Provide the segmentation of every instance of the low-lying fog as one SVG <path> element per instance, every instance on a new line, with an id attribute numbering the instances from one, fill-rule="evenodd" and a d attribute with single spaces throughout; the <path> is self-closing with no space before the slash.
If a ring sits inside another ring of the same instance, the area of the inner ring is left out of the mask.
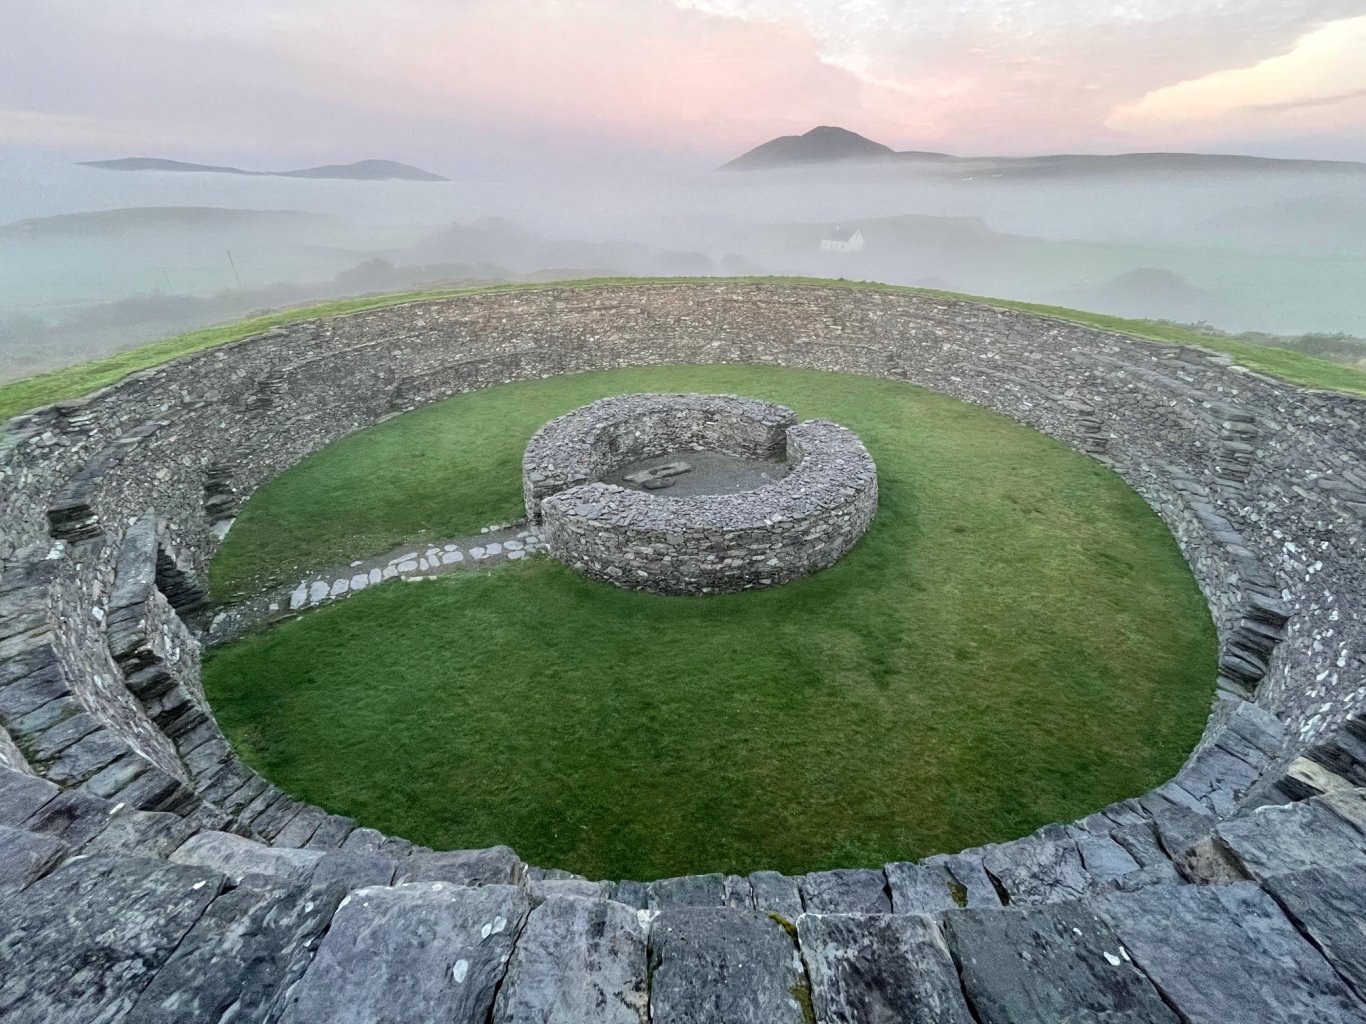
<path id="1" fill-rule="evenodd" d="M 332 297 L 476 281 L 570 278 L 605 274 L 676 275 L 796 274 L 878 280 L 1070 306 L 1137 317 L 1207 323 L 1231 332 L 1366 334 L 1366 171 L 1309 170 L 1096 172 L 1083 167 L 1027 175 L 998 165 L 920 162 L 586 180 L 339 181 L 162 172 L 114 172 L 79 166 L 55 158 L 0 154 L 0 380 L 21 377 L 253 312 Z M 820 239 L 837 226 L 860 229 L 865 247 L 859 252 L 822 252 Z"/>

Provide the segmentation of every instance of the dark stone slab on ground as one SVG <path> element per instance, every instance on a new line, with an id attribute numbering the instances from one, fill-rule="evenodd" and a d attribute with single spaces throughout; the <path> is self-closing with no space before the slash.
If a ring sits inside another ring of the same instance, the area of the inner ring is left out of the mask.
<path id="1" fill-rule="evenodd" d="M 989 849 L 983 859 L 983 867 L 1007 894 L 1011 904 L 1043 904 L 1076 899 L 1086 894 L 1091 888 L 1091 880 L 1084 868 L 1077 844 L 1071 839 L 1050 840 L 1028 837 Z"/>
<path id="2" fill-rule="evenodd" d="M 181 1024 L 192 1021 L 230 1021 L 234 1024 L 253 1024 L 267 1020 L 270 1011 L 282 1000 L 289 985 L 300 979 L 345 892 L 340 886 L 321 888 L 268 881 L 243 886 L 218 897 L 139 998 L 128 1018 L 138 1024 Z"/>
<path id="3" fill-rule="evenodd" d="M 16 826 L 22 824 L 60 792 L 56 784 L 19 771 L 0 769 L 0 825 Z"/>
<path id="4" fill-rule="evenodd" d="M 718 872 L 713 874 L 673 877 L 648 883 L 648 907 L 653 910 L 661 910 L 673 907 L 719 907 L 726 904 L 726 877 Z"/>
<path id="5" fill-rule="evenodd" d="M 1352 987 L 1359 998 L 1366 999 L 1366 865 L 1334 870 L 1325 868 L 1268 877 L 1261 885 L 1303 934 L 1307 935 L 1344 980 Z"/>
<path id="6" fill-rule="evenodd" d="M 929 914 L 967 906 L 967 890 L 948 871 L 942 863 L 920 863 L 898 862 L 885 865 L 884 869 L 891 897 L 893 912 L 897 914 Z"/>
<path id="7" fill-rule="evenodd" d="M 1366 1005 L 1358 1002 L 1320 953 L 1295 928 L 1271 898 L 1250 881 L 1225 885 L 1161 887 L 1096 899 L 1095 908 L 1111 925 L 1128 954 L 1189 1024 L 1228 1024 L 1246 1021 L 1261 1024 L 1357 1024 L 1366 1019 Z"/>
<path id="8" fill-rule="evenodd" d="M 799 885 L 799 879 L 783 875 L 775 871 L 758 871 L 748 875 L 755 907 L 758 911 L 775 913 L 794 923 L 804 910 Z"/>
<path id="9" fill-rule="evenodd" d="M 917 914 L 883 915 L 806 915 L 798 920 L 801 954 L 808 970 L 814 1013 L 820 1024 L 974 1024 L 963 998 L 958 976 L 940 930 L 931 918 Z"/>
<path id="10" fill-rule="evenodd" d="M 390 888 L 367 888 L 345 898 L 303 979 L 289 992 L 279 1024 L 427 1024 L 434 1021 L 482 1024 L 487 1021 L 515 939 L 529 909 L 525 895 L 515 887 L 495 884 L 473 889 L 444 882 L 418 882 Z"/>
<path id="11" fill-rule="evenodd" d="M 482 849 L 430 852 L 415 852 L 400 864 L 397 878 L 398 882 L 442 881 L 469 886 L 499 884 L 517 885 L 522 881 L 525 867 L 513 850 L 505 845 Z"/>
<path id="12" fill-rule="evenodd" d="M 0 898 L 19 891 L 40 877 L 53 867 L 65 856 L 68 847 L 58 839 L 45 834 L 28 832 L 0 825 Z"/>
<path id="13" fill-rule="evenodd" d="M 1269 806 L 1239 817 L 1222 822 L 1214 829 L 1214 835 L 1233 854 L 1244 871 L 1254 879 L 1322 866 L 1338 866 L 1366 859 L 1366 836 L 1319 798 L 1281 806 Z"/>
<path id="14" fill-rule="evenodd" d="M 556 1020 L 578 1024 L 645 1024 L 648 1020 L 647 962 L 647 929 L 640 912 L 615 901 L 553 895 L 531 912 L 516 946 L 494 1009 L 493 1024 L 542 1024 Z"/>
<path id="15" fill-rule="evenodd" d="M 317 864 L 324 856 L 324 852 L 272 847 L 229 833 L 221 832 L 201 832 L 191 838 L 171 854 L 171 859 L 178 863 L 201 865 L 237 878 L 253 875 L 277 877 L 287 881 L 308 882 Z"/>
<path id="16" fill-rule="evenodd" d="M 202 869 L 126 857 L 92 857 L 73 860 L 19 893 L 0 901 L 0 1018 L 8 1024 L 40 1024 L 116 1020 L 124 1015 L 219 893 L 223 876 Z"/>
<path id="17" fill-rule="evenodd" d="M 1121 943 L 1110 926 L 1079 903 L 1062 903 L 1039 906 L 950 912 L 944 919 L 949 942 L 966 994 L 982 1024 L 1112 1024 L 1184 1024 L 1163 1001 L 1156 989 L 1123 953 Z"/>
<path id="18" fill-rule="evenodd" d="M 375 853 L 363 853 L 340 850 L 329 850 L 319 859 L 313 869 L 310 879 L 315 886 L 337 882 L 349 890 L 375 886 L 384 886 L 392 883 L 398 866 L 394 860 Z"/>
<path id="19" fill-rule="evenodd" d="M 801 890 L 806 911 L 816 913 L 891 914 L 892 906 L 887 887 L 887 880 L 882 871 L 869 869 L 837 869 L 828 871 L 808 873 L 801 881 Z"/>
<path id="20" fill-rule="evenodd" d="M 652 924 L 650 939 L 651 961 L 650 1015 L 651 1024 L 805 1024 L 803 1005 L 809 996 L 796 945 L 784 927 L 765 914 L 722 908 L 677 907 L 662 911 Z"/>

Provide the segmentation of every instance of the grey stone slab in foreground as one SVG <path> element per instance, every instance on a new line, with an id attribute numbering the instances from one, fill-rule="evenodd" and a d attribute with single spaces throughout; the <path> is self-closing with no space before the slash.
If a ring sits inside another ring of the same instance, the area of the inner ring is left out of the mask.
<path id="1" fill-rule="evenodd" d="M 290 992 L 280 1024 L 427 1024 L 434 1021 L 453 1024 L 485 1024 L 516 937 L 529 910 L 525 894 L 517 887 L 498 885 L 470 888 L 438 881 L 358 890 L 347 897 L 334 916 L 330 928 L 303 979 Z"/>
<path id="2" fill-rule="evenodd" d="M 1341 870 L 1320 869 L 1268 878 L 1262 884 L 1302 933 L 1307 934 L 1341 976 L 1352 986 L 1358 997 L 1366 999 L 1366 865 Z"/>
<path id="3" fill-rule="evenodd" d="M 399 866 L 397 880 L 401 882 L 444 881 L 458 885 L 519 884 L 525 875 L 525 866 L 512 849 L 505 845 L 481 849 L 415 853 Z"/>
<path id="4" fill-rule="evenodd" d="M 1112 926 L 1129 955 L 1190 1024 L 1229 1024 L 1246 1021 L 1261 1024 L 1359 1024 L 1366 1019 L 1366 1004 L 1359 1003 L 1320 953 L 1300 934 L 1270 898 L 1251 882 L 1224 885 L 1160 887 L 1096 900 L 1096 909 Z"/>
<path id="5" fill-rule="evenodd" d="M 171 855 L 171 860 L 179 863 L 205 866 L 236 878 L 254 874 L 278 877 L 285 880 L 302 882 L 307 881 L 324 852 L 289 848 L 270 847 L 230 833 L 218 832 L 203 832 L 191 838 Z"/>
<path id="6" fill-rule="evenodd" d="M 814 1013 L 821 1024 L 974 1024 L 963 998 L 958 976 L 939 928 L 931 918 L 920 915 L 803 915 L 798 922 L 802 958 L 808 969 Z"/>
<path id="7" fill-rule="evenodd" d="M 653 923 L 650 937 L 651 961 L 650 1018 L 653 1024 L 804 1024 L 803 1003 L 809 996 L 796 945 L 785 929 L 767 915 L 728 908 L 676 908 L 662 911 Z"/>
<path id="8" fill-rule="evenodd" d="M 135 1004 L 128 1021 L 140 1024 L 181 1024 L 192 1021 L 230 1021 L 234 1024 L 254 1024 L 268 1019 L 269 1011 L 304 972 L 345 891 L 340 885 L 323 888 L 285 884 L 271 880 L 258 885 L 244 885 L 217 898 Z"/>
<path id="9" fill-rule="evenodd" d="M 807 874 L 801 881 L 801 889 L 806 911 L 815 912 L 868 914 L 891 913 L 892 908 L 887 889 L 887 881 L 882 871 L 867 869 L 838 869 Z"/>
<path id="10" fill-rule="evenodd" d="M 564 1021 L 579 1024 L 644 1024 L 648 1019 L 646 964 L 647 927 L 642 913 L 617 902 L 568 896 L 551 896 L 531 913 L 516 946 L 494 1009 L 493 1024 L 541 1024 Z"/>
<path id="11" fill-rule="evenodd" d="M 1044 906 L 951 912 L 945 917 L 946 930 L 965 992 L 982 1024 L 1165 1024 L 1184 1024 L 1166 1005 L 1157 991 L 1124 953 L 1119 939 L 1108 925 L 1078 903 L 1058 903 Z"/>
<path id="12" fill-rule="evenodd" d="M 7 1024 L 38 1024 L 119 1020 L 220 892 L 223 876 L 201 869 L 142 859 L 91 857 L 73 860 L 16 895 L 0 900 L 0 1019 Z"/>
<path id="13" fill-rule="evenodd" d="M 67 849 L 65 844 L 54 837 L 0 826 L 0 897 L 16 892 L 33 882 L 62 859 Z"/>

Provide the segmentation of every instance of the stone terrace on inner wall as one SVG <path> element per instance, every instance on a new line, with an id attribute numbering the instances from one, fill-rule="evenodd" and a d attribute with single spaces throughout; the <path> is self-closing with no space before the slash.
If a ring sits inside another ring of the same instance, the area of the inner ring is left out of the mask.
<path id="1" fill-rule="evenodd" d="M 404 1019 L 533 1020 L 557 999 L 587 999 L 585 1019 L 683 1020 L 706 1004 L 727 1021 L 817 1019 L 861 1019 L 883 998 L 917 1020 L 1026 1019 L 1126 1010 L 1134 1020 L 1362 1020 L 1366 1010 L 1366 866 L 1366 601 L 1366 402 L 1269 381 L 1210 351 L 1149 343 L 1012 311 L 936 297 L 824 288 L 712 282 L 497 293 L 299 323 L 137 374 L 99 393 L 11 420 L 0 439 L 0 954 L 0 1016 L 15 1020 L 214 1020 L 234 1005 L 243 1020 Z M 526 866 L 507 848 L 433 853 L 297 801 L 259 777 L 233 755 L 198 687 L 197 642 L 183 618 L 203 601 L 203 569 L 241 499 L 307 454 L 353 431 L 452 394 L 509 381 L 634 364 L 759 362 L 856 373 L 916 383 L 996 410 L 1097 458 L 1128 480 L 1168 522 L 1210 604 L 1220 633 L 1219 699 L 1203 740 L 1176 778 L 1153 792 L 1014 841 L 882 869 L 597 883 Z M 1028 977 L 1004 969 L 1024 944 L 1037 953 Z M 436 939 L 382 959 L 426 927 Z M 341 969 L 359 956 L 376 967 L 361 979 Z M 607 945 L 575 945 L 595 928 Z M 790 935 L 768 913 L 796 921 Z"/>

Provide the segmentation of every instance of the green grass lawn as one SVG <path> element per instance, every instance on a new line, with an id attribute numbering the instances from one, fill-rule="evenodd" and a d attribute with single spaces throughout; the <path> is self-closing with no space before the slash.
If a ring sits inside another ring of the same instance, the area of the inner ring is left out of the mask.
<path id="1" fill-rule="evenodd" d="M 479 391 L 381 424 L 313 456 L 252 497 L 214 568 L 220 586 L 247 578 L 254 566 L 310 559 L 319 548 L 357 558 L 417 530 L 452 534 L 517 512 L 520 456 L 527 437 L 549 416 L 604 395 L 641 390 L 727 391 L 785 402 L 804 417 L 828 417 L 857 430 L 880 467 L 880 514 L 867 535 L 837 567 L 775 590 L 699 599 L 636 594 L 585 580 L 548 558 L 369 591 L 207 654 L 204 684 L 221 722 L 246 759 L 294 795 L 437 848 L 510 843 L 527 861 L 601 877 L 649 878 L 689 872 L 871 865 L 1023 834 L 1046 822 L 1073 818 L 1168 779 L 1200 735 L 1212 694 L 1217 647 L 1208 611 L 1168 531 L 1136 494 L 1101 465 L 1003 417 L 905 384 L 817 372 L 754 367 L 666 367 L 565 377 Z"/>
<path id="2" fill-rule="evenodd" d="M 721 279 L 689 278 L 605 278 L 549 284 L 535 283 L 407 293 L 341 300 L 293 309 L 179 335 L 94 361 L 0 385 L 0 421 L 41 405 L 81 396 L 122 379 L 129 374 L 198 351 L 246 338 L 277 326 L 306 319 L 343 314 L 404 303 L 483 293 L 551 287 L 600 287 L 625 284 L 703 283 L 707 281 L 751 282 L 860 289 L 896 293 L 934 295 L 1014 309 L 1161 342 L 1199 346 L 1229 353 L 1246 367 L 1304 386 L 1366 395 L 1366 372 L 1294 351 L 1205 335 L 1168 323 L 1123 318 L 1053 306 L 872 282 L 786 277 L 741 277 Z"/>

